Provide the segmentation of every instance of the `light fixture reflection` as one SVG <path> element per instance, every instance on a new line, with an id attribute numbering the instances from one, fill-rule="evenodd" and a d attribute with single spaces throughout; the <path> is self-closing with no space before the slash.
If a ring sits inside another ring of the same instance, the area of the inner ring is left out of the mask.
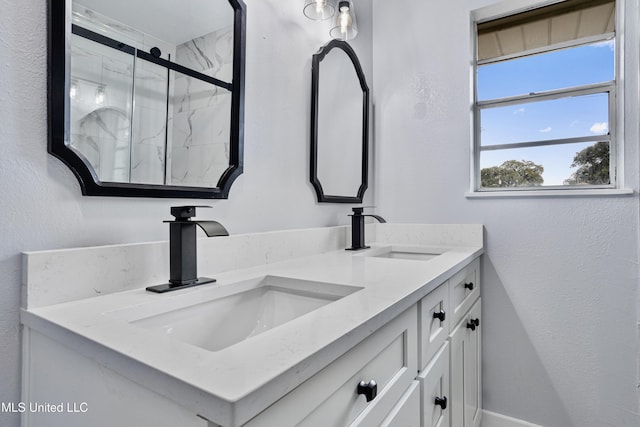
<path id="1" fill-rule="evenodd" d="M 77 82 L 73 81 L 72 81 L 70 86 L 69 95 L 71 99 L 75 99 L 77 95 L 78 91 L 78 87 Z"/>
<path id="2" fill-rule="evenodd" d="M 329 19 L 334 16 L 335 11 L 334 2 L 336 0 L 306 0 L 303 12 L 306 17 L 313 20 L 324 20 Z"/>
<path id="3" fill-rule="evenodd" d="M 106 95 L 104 86 L 100 86 L 96 89 L 95 96 L 95 104 L 98 105 L 103 105 L 105 102 Z"/>
<path id="4" fill-rule="evenodd" d="M 357 34 L 357 27 L 354 7 L 353 6 L 353 1 L 339 1 L 338 13 L 336 17 L 336 24 L 330 31 L 330 35 L 332 38 L 346 41 L 355 38 Z"/>

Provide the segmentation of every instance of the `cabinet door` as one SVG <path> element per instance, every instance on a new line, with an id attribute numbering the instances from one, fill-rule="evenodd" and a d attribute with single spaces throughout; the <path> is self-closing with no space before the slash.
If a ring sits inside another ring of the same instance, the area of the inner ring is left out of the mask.
<path id="1" fill-rule="evenodd" d="M 479 299 L 454 329 L 450 337 L 451 347 L 451 426 L 479 427 L 481 419 L 481 411 L 482 407 L 481 394 L 481 300 Z"/>
<path id="2" fill-rule="evenodd" d="M 420 344 L 419 348 L 420 352 L 420 370 L 423 370 L 436 353 L 441 347 L 449 336 L 450 327 L 449 298 L 449 282 L 447 281 L 434 290 L 422 299 L 419 304 L 419 336 Z"/>
<path id="3" fill-rule="evenodd" d="M 480 427 L 482 405 L 481 398 L 482 394 L 481 375 L 481 333 L 482 329 L 480 321 L 481 317 L 481 300 L 478 300 L 469 313 L 469 321 L 474 321 L 476 325 L 475 331 L 470 330 L 465 348 L 464 362 L 465 364 L 464 394 L 465 404 L 465 427 Z"/>
<path id="4" fill-rule="evenodd" d="M 450 298 L 451 326 L 455 326 L 470 309 L 474 303 L 480 296 L 480 282 L 479 259 L 476 259 L 469 265 L 449 279 L 450 285 Z"/>
<path id="5" fill-rule="evenodd" d="M 449 427 L 449 419 L 450 415 L 449 402 L 450 402 L 449 393 L 450 388 L 449 381 L 449 343 L 445 343 L 439 350 L 424 370 L 418 377 L 421 384 L 422 406 L 422 423 L 423 427 Z"/>

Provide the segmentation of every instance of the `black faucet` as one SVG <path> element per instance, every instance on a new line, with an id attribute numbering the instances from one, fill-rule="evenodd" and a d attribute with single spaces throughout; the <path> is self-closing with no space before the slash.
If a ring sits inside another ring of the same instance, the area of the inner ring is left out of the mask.
<path id="1" fill-rule="evenodd" d="M 204 230 L 208 237 L 221 236 L 229 236 L 228 231 L 219 223 L 215 221 L 190 221 L 196 215 L 196 208 L 210 208 L 210 206 L 179 206 L 171 208 L 171 214 L 176 220 L 162 222 L 169 223 L 170 231 L 170 274 L 169 283 L 149 287 L 145 289 L 150 292 L 161 293 L 201 285 L 207 283 L 215 282 L 215 279 L 203 277 L 197 278 L 197 257 L 196 224 Z"/>
<path id="2" fill-rule="evenodd" d="M 352 245 L 350 248 L 346 248 L 346 250 L 357 250 L 369 248 L 370 247 L 365 245 L 365 217 L 373 217 L 381 223 L 385 223 L 387 221 L 379 215 L 367 214 L 363 214 L 363 207 L 352 207 L 353 214 L 349 215 L 352 217 Z"/>

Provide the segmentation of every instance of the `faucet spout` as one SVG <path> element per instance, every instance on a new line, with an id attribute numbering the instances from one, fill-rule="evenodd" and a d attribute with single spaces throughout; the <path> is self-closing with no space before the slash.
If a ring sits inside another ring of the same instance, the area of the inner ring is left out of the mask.
<path id="1" fill-rule="evenodd" d="M 367 214 L 362 216 L 368 217 L 372 217 L 374 218 L 381 223 L 386 223 L 386 220 L 382 217 L 378 215 L 371 214 Z"/>
<path id="2" fill-rule="evenodd" d="M 223 225 L 216 221 L 194 221 L 194 223 L 198 225 L 205 233 L 209 237 L 225 236 L 229 236 L 229 233 Z"/>

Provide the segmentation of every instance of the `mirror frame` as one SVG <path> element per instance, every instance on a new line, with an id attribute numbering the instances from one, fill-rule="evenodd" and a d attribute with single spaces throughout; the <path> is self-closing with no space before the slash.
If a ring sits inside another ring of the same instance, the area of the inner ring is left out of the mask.
<path id="1" fill-rule="evenodd" d="M 216 187 L 198 187 L 112 182 L 101 182 L 89 162 L 78 151 L 68 147 L 69 135 L 70 99 L 68 95 L 70 87 L 70 42 L 71 24 L 70 20 L 71 0 L 48 0 L 48 129 L 48 152 L 59 159 L 72 170 L 80 184 L 82 194 L 86 196 L 116 196 L 135 197 L 227 199 L 230 188 L 235 179 L 243 173 L 244 131 L 244 116 L 246 29 L 246 6 L 242 0 L 227 0 L 234 10 L 233 49 L 233 66 L 231 111 L 230 150 L 229 166 L 221 176 Z"/>
<path id="2" fill-rule="evenodd" d="M 311 105 L 311 148 L 310 171 L 310 180 L 317 194 L 318 202 L 341 203 L 362 203 L 365 191 L 368 187 L 369 128 L 369 89 L 366 82 L 365 76 L 358 58 L 352 47 L 345 41 L 334 39 L 319 49 L 317 53 L 312 56 L 312 82 Z M 329 52 L 334 48 L 343 50 L 351 61 L 353 65 L 363 93 L 362 151 L 361 170 L 361 183 L 355 196 L 337 195 L 329 195 L 325 194 L 321 183 L 318 177 L 318 149 L 319 145 L 318 134 L 319 91 L 320 63 Z"/>

